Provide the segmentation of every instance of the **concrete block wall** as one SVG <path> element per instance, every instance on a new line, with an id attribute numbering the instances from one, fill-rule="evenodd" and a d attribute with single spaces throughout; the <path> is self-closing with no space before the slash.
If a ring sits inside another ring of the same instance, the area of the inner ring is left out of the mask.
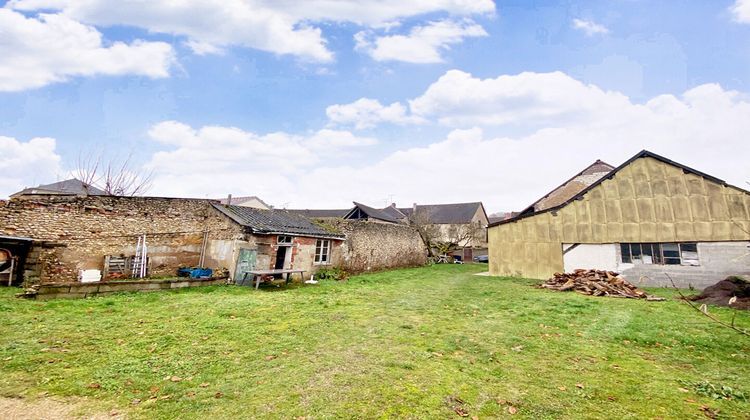
<path id="1" fill-rule="evenodd" d="M 677 287 L 684 288 L 693 287 L 697 289 L 702 289 L 730 276 L 750 276 L 750 241 L 730 241 L 726 242 L 697 242 L 699 266 L 628 263 L 622 263 L 619 244 L 580 244 L 564 254 L 564 264 L 566 273 L 578 269 L 591 269 L 608 270 L 618 272 L 630 282 L 639 286 L 658 287 L 671 287 L 670 276 Z M 564 249 L 572 245 L 564 244 Z"/>

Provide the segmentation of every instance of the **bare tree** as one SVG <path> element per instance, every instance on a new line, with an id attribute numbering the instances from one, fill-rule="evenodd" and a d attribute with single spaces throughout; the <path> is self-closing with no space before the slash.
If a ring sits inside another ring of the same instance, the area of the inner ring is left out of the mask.
<path id="1" fill-rule="evenodd" d="M 436 255 L 444 255 L 449 253 L 460 247 L 464 247 L 469 246 L 477 240 L 483 237 L 484 228 L 480 222 L 474 222 L 467 224 L 459 224 L 441 225 L 430 223 L 428 211 L 416 211 L 416 208 L 410 215 L 408 219 L 409 224 L 417 231 L 428 250 L 428 256 L 433 257 Z"/>
<path id="2" fill-rule="evenodd" d="M 96 154 L 80 155 L 73 175 L 82 182 L 100 189 L 109 195 L 122 196 L 132 196 L 143 195 L 151 186 L 154 171 L 140 172 L 134 168 L 131 152 L 124 160 L 106 159 L 102 153 Z"/>

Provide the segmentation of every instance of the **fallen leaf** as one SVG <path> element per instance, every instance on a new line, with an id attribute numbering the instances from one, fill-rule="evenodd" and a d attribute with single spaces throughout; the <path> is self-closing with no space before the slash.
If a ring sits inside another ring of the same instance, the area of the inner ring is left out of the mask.
<path id="1" fill-rule="evenodd" d="M 87 388 L 94 389 L 100 389 L 101 387 L 102 386 L 98 383 L 91 383 L 87 385 Z"/>
<path id="2" fill-rule="evenodd" d="M 150 393 L 153 394 L 157 393 L 160 389 L 158 386 L 152 386 L 150 389 Z"/>
<path id="3" fill-rule="evenodd" d="M 685 388 L 680 387 L 678 388 L 681 392 L 686 393 L 690 392 L 689 390 Z"/>
<path id="4" fill-rule="evenodd" d="M 517 408 L 513 406 L 508 406 L 508 410 L 509 414 L 514 415 L 518 412 Z"/>
<path id="5" fill-rule="evenodd" d="M 616 401 L 616 397 L 612 396 L 609 396 L 606 398 L 610 401 Z"/>
<path id="6" fill-rule="evenodd" d="M 199 386 L 203 388 L 205 388 L 209 386 L 209 383 L 201 383 Z"/>
<path id="7" fill-rule="evenodd" d="M 496 400 L 497 404 L 501 405 L 505 405 L 506 404 L 506 400 L 502 399 L 498 399 Z"/>
<path id="8" fill-rule="evenodd" d="M 219 398 L 221 398 L 224 394 L 221 392 L 216 392 L 214 396 L 214 397 L 218 399 Z"/>
<path id="9" fill-rule="evenodd" d="M 557 388 L 561 391 L 566 391 L 566 387 L 565 386 L 561 386 Z"/>
<path id="10" fill-rule="evenodd" d="M 119 412 L 115 410 L 111 410 L 109 413 L 110 416 L 113 417 L 118 415 L 119 413 Z"/>
<path id="11" fill-rule="evenodd" d="M 575 386 L 580 389 L 584 389 L 584 384 L 581 383 L 577 383 Z"/>
<path id="12" fill-rule="evenodd" d="M 172 376 L 168 379 L 173 382 L 178 382 L 182 381 L 182 378 L 177 376 Z"/>
<path id="13" fill-rule="evenodd" d="M 269 355 L 265 357 L 265 360 L 268 361 L 275 359 L 278 356 L 273 355 Z"/>
<path id="14" fill-rule="evenodd" d="M 190 398 L 194 397 L 197 394 L 193 391 L 190 391 L 186 393 L 186 396 Z"/>
<path id="15" fill-rule="evenodd" d="M 463 408 L 459 406 L 457 406 L 453 408 L 454 410 L 459 416 L 464 417 L 468 417 L 469 415 L 469 413 Z"/>
<path id="16" fill-rule="evenodd" d="M 164 400 L 171 399 L 172 396 L 170 395 L 164 395 L 159 397 L 160 400 Z"/>
<path id="17" fill-rule="evenodd" d="M 131 401 L 132 406 L 133 405 L 136 405 L 141 403 L 141 399 L 137 398 L 136 398 Z"/>

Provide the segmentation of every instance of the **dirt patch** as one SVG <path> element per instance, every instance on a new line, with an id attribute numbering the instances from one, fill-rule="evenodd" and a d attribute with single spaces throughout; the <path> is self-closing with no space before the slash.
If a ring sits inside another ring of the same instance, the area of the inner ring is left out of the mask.
<path id="1" fill-rule="evenodd" d="M 0 418 L 11 420 L 31 420 L 86 419 L 100 420 L 107 419 L 124 419 L 125 416 L 114 411 L 110 413 L 93 413 L 87 412 L 84 408 L 84 404 L 80 402 L 70 402 L 48 398 L 44 398 L 32 400 L 19 398 L 12 398 L 0 397 Z"/>
<path id="2" fill-rule="evenodd" d="M 690 300 L 697 302 L 722 306 L 728 306 L 739 309 L 750 310 L 750 281 L 744 279 L 740 277 L 732 276 L 704 289 L 701 294 L 690 298 Z M 729 300 L 733 297 L 737 297 L 736 301 L 730 306 Z"/>

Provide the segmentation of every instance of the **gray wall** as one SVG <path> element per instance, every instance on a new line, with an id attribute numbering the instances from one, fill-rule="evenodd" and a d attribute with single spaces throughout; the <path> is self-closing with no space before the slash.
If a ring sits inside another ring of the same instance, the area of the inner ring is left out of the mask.
<path id="1" fill-rule="evenodd" d="M 630 264 L 621 262 L 619 244 L 583 244 L 576 247 L 564 255 L 565 271 L 569 272 L 577 268 L 609 270 L 618 272 L 630 282 L 639 286 L 654 287 L 671 287 L 667 274 L 672 278 L 677 286 L 681 288 L 687 288 L 691 286 L 697 289 L 703 289 L 731 275 L 750 276 L 750 241 L 734 241 L 732 242 L 698 242 L 699 266 L 666 265 L 652 264 Z M 570 244 L 563 244 L 563 249 L 567 248 Z"/>

